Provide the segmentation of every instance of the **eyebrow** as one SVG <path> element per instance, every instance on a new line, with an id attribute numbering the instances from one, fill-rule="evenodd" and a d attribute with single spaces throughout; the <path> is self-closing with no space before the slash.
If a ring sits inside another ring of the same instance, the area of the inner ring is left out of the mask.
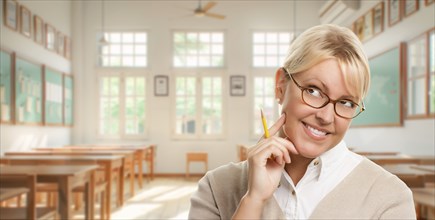
<path id="1" fill-rule="evenodd" d="M 329 91 L 330 91 L 328 86 L 322 81 L 318 79 L 314 78 L 309 78 L 311 79 L 303 80 L 302 79 L 302 83 L 306 84 L 308 80 L 309 81 L 315 81 L 320 83 L 322 87 L 321 90 L 321 91 L 329 96 L 331 95 L 328 95 Z M 336 100 L 349 100 L 353 102 L 357 103 L 358 98 L 351 95 L 342 95 Z"/>

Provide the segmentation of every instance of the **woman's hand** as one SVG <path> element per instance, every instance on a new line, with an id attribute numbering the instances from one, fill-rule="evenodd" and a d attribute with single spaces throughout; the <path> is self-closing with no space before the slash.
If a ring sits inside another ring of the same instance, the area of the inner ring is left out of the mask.
<path id="1" fill-rule="evenodd" d="M 290 153 L 298 154 L 293 144 L 287 139 L 276 136 L 275 135 L 285 123 L 285 116 L 283 113 L 281 116 L 269 130 L 270 134 L 270 138 L 262 138 L 255 146 L 250 149 L 248 154 L 249 174 L 248 190 L 246 196 L 247 196 L 260 202 L 264 202 L 272 196 L 278 185 L 283 171 L 284 165 L 291 162 Z"/>
<path id="2" fill-rule="evenodd" d="M 260 219 L 265 201 L 271 197 L 278 186 L 285 164 L 291 162 L 290 157 L 290 152 L 298 155 L 298 153 L 293 144 L 287 139 L 275 136 L 275 135 L 285 123 L 285 116 L 284 113 L 270 129 L 269 128 L 270 137 L 265 139 L 264 137 L 254 146 L 250 148 L 248 155 L 249 176 L 247 193 L 244 196 L 238 206 L 236 211 L 233 216 L 233 219 Z"/>

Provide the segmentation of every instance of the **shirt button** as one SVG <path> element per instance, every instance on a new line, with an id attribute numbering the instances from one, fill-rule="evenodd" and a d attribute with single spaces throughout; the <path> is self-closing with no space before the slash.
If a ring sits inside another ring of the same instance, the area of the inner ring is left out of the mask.
<path id="1" fill-rule="evenodd" d="M 295 195 L 295 191 L 294 190 L 290 193 L 294 196 Z"/>
<path id="2" fill-rule="evenodd" d="M 316 160 L 314 163 L 314 164 L 316 167 L 319 163 L 320 162 Z"/>

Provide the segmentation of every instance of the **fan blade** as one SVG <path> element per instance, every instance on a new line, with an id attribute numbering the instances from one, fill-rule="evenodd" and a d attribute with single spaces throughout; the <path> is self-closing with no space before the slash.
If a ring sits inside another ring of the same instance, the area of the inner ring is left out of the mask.
<path id="1" fill-rule="evenodd" d="M 203 12 L 206 12 L 216 5 L 216 3 L 214 2 L 208 2 L 202 9 Z"/>
<path id="2" fill-rule="evenodd" d="M 210 17 L 220 19 L 225 19 L 225 16 L 223 15 L 211 13 L 206 13 L 203 15 Z"/>

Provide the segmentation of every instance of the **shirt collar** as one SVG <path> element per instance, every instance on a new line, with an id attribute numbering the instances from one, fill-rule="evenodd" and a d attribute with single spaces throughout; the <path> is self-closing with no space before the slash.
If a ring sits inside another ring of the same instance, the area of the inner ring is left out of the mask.
<path id="1" fill-rule="evenodd" d="M 316 166 L 316 162 L 317 164 L 317 169 L 320 169 L 318 173 L 319 173 L 318 180 L 322 180 L 328 176 L 327 174 L 336 169 L 343 161 L 343 160 L 349 151 L 347 148 L 346 144 L 343 140 L 336 145 L 336 146 L 325 152 L 317 158 L 316 158 L 310 163 L 308 167 L 312 166 Z"/>

